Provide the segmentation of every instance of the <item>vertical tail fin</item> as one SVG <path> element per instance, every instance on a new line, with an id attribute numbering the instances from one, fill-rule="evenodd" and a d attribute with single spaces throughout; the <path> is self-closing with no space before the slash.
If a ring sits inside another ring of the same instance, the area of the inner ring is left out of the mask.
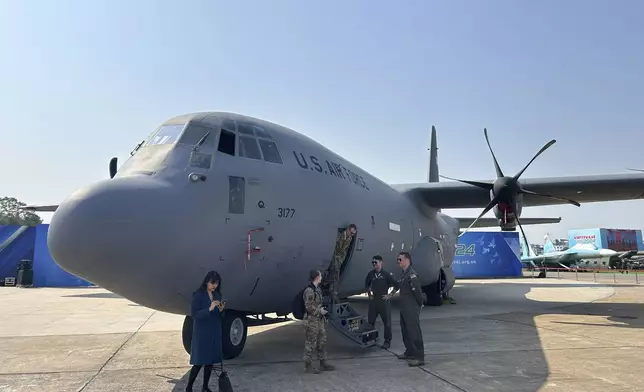
<path id="1" fill-rule="evenodd" d="M 438 159 L 437 154 L 437 150 L 438 150 L 437 146 L 436 131 L 435 126 L 432 126 L 430 150 L 429 168 L 428 177 L 428 182 L 439 182 L 439 172 L 437 160 Z"/>
<path id="2" fill-rule="evenodd" d="M 525 257 L 532 257 L 536 256 L 536 255 L 532 247 L 532 245 L 531 244 L 529 250 L 526 245 L 526 241 L 520 236 L 519 240 L 520 240 L 521 245 L 522 249 L 522 256 Z"/>
<path id="3" fill-rule="evenodd" d="M 544 239 L 544 254 L 551 253 L 556 251 L 553 243 L 549 235 L 550 234 L 545 234 Z"/>

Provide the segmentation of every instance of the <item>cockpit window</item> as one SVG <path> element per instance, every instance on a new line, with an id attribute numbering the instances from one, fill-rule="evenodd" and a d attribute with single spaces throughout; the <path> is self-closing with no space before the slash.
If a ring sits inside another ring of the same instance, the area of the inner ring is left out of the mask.
<path id="1" fill-rule="evenodd" d="M 268 133 L 264 130 L 264 128 L 257 126 L 253 126 L 253 128 L 257 136 L 263 138 L 268 139 L 272 139 Z"/>
<path id="2" fill-rule="evenodd" d="M 234 133 L 236 130 L 235 122 L 231 120 L 222 120 L 222 123 L 221 128 Z"/>
<path id="3" fill-rule="evenodd" d="M 186 124 L 170 124 L 166 125 L 162 125 L 153 135 L 144 146 L 172 144 L 176 142 L 183 129 Z"/>
<path id="4" fill-rule="evenodd" d="M 179 143 L 194 146 L 209 132 L 210 132 L 208 136 L 203 142 L 202 146 L 214 146 L 214 141 L 216 138 L 216 130 L 211 128 L 196 124 L 190 123 L 184 132 L 181 136 Z"/>
<path id="5" fill-rule="evenodd" d="M 218 147 L 218 151 L 229 155 L 258 160 L 263 160 L 270 163 L 283 164 L 282 159 L 276 144 L 273 140 L 270 134 L 264 127 L 247 122 L 237 122 L 232 120 L 222 119 Z"/>
<path id="6" fill-rule="evenodd" d="M 224 129 L 222 129 L 220 135 L 218 149 L 218 151 L 222 152 L 226 154 L 234 156 L 235 154 L 235 139 L 236 137 L 235 133 Z"/>
<path id="7" fill-rule="evenodd" d="M 190 167 L 195 167 L 203 169 L 210 169 L 212 161 L 212 155 L 204 153 L 193 151 L 190 156 Z"/>
<path id="8" fill-rule="evenodd" d="M 260 160 L 262 159 L 261 153 L 258 146 L 256 138 L 244 136 L 239 136 L 239 152 L 241 157 L 243 157 Z"/>
<path id="9" fill-rule="evenodd" d="M 238 127 L 237 126 L 239 134 L 244 134 L 254 136 L 253 130 L 253 126 L 249 124 L 243 123 L 237 123 Z"/>
<path id="10" fill-rule="evenodd" d="M 266 161 L 274 163 L 282 164 L 282 160 L 276 145 L 274 142 L 262 139 L 258 139 L 264 158 Z"/>

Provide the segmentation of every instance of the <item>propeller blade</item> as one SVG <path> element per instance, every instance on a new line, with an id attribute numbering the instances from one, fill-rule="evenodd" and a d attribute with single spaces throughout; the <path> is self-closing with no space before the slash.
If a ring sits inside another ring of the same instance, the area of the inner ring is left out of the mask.
<path id="1" fill-rule="evenodd" d="M 493 184 L 489 183 L 479 182 L 476 181 L 462 180 L 440 175 L 442 178 L 456 181 L 464 183 L 471 185 L 488 190 L 494 189 L 493 188 Z"/>
<path id="2" fill-rule="evenodd" d="M 644 170 L 640 169 L 626 168 L 628 170 L 638 172 L 644 172 Z"/>
<path id="3" fill-rule="evenodd" d="M 109 165 L 109 170 L 110 178 L 112 178 L 116 175 L 117 171 L 117 164 L 118 158 L 116 157 L 114 157 L 110 160 Z"/>
<path id="4" fill-rule="evenodd" d="M 488 137 L 487 130 L 488 129 L 484 128 L 484 135 L 488 146 L 494 161 L 495 169 L 497 174 L 497 178 L 501 177 L 505 177 L 499 165 L 491 146 Z"/>
<path id="5" fill-rule="evenodd" d="M 520 222 L 520 220 L 518 216 L 515 211 L 515 217 L 517 221 L 517 223 L 520 229 L 526 245 L 526 249 L 528 253 L 527 257 L 528 256 L 530 251 L 530 245 L 527 239 L 527 237 Z"/>
<path id="6" fill-rule="evenodd" d="M 547 194 L 544 194 L 538 193 L 520 188 L 519 193 L 527 194 L 537 196 L 552 198 L 553 199 L 565 201 L 576 206 L 580 207 L 580 203 L 574 200 L 566 198 L 559 197 Z"/>
<path id="7" fill-rule="evenodd" d="M 478 217 L 470 224 L 470 226 L 465 229 L 459 236 L 460 237 L 463 235 L 471 228 L 475 225 L 477 221 L 493 208 L 498 202 L 498 196 L 495 196 L 488 204 Z"/>
<path id="8" fill-rule="evenodd" d="M 556 141 L 555 138 L 544 145 L 534 156 L 522 170 L 514 176 L 514 180 L 517 180 L 536 158 L 540 155 L 547 149 L 553 145 Z"/>

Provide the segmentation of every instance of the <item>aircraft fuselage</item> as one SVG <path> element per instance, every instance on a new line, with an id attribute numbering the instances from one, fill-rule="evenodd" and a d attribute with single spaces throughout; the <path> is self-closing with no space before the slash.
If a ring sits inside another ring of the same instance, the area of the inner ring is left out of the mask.
<path id="1" fill-rule="evenodd" d="M 411 252 L 414 266 L 425 286 L 437 283 L 442 269 L 450 289 L 454 282 L 451 268 L 459 227 L 457 220 L 437 211 L 421 211 L 411 199 L 314 141 L 292 130 L 257 119 L 229 113 L 201 113 L 173 118 L 162 125 L 150 138 L 119 170 L 114 178 L 93 184 L 76 192 L 60 205 L 51 222 L 48 242 L 54 260 L 64 269 L 142 305 L 167 312 L 188 315 L 191 296 L 208 270 L 216 270 L 222 275 L 222 292 L 230 309 L 253 314 L 275 313 L 288 315 L 295 294 L 306 284 L 310 269 L 326 270 L 330 262 L 339 230 L 354 222 L 358 229 L 349 260 L 342 277 L 340 296 L 364 293 L 364 279 L 371 267 L 372 256 L 379 254 L 385 259 L 385 268 L 397 273 L 396 256 L 401 251 Z M 202 144 L 193 148 L 208 133 Z"/>

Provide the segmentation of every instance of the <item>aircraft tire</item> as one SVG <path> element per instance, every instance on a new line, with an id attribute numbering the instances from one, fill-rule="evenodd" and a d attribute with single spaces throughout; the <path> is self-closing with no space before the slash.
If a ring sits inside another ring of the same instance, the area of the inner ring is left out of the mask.
<path id="1" fill-rule="evenodd" d="M 184 349 L 189 355 L 191 351 L 191 346 L 193 327 L 193 318 L 187 315 L 184 319 L 182 330 L 182 341 Z"/>
<path id="2" fill-rule="evenodd" d="M 435 282 L 423 287 L 422 288 L 425 298 L 424 302 L 426 306 L 443 306 L 443 300 L 447 295 L 445 289 L 447 285 L 447 279 L 443 271 L 441 270 L 439 275 L 439 279 Z"/>
<path id="3" fill-rule="evenodd" d="M 247 320 L 245 314 L 238 312 L 229 310 L 225 312 L 222 324 L 222 347 L 224 359 L 228 360 L 235 358 L 240 355 L 244 348 L 247 337 Z"/>
<path id="4" fill-rule="evenodd" d="M 425 298 L 425 306 L 441 306 L 443 303 L 442 298 L 442 294 L 440 288 L 440 281 L 437 281 L 426 286 L 422 287 Z"/>

